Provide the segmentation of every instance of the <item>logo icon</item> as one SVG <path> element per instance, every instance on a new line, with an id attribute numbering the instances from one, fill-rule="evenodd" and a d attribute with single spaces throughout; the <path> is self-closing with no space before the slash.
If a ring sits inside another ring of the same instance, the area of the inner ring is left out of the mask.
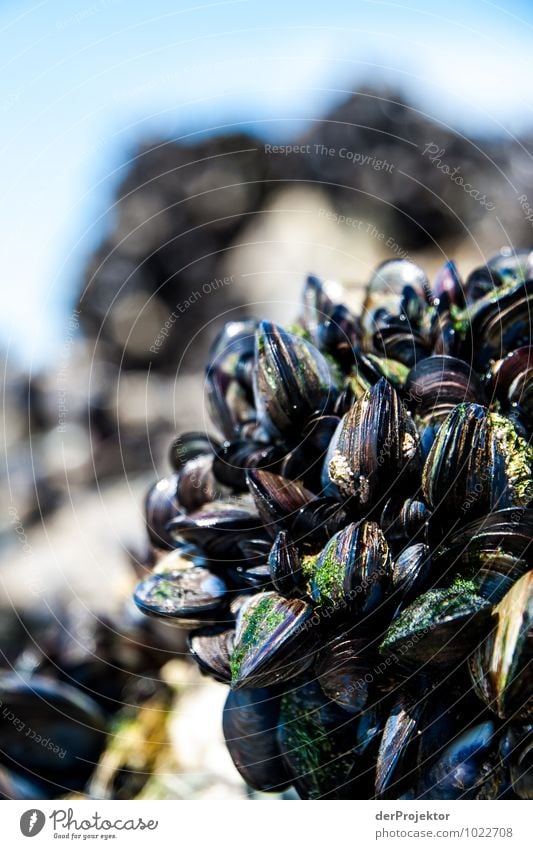
<path id="1" fill-rule="evenodd" d="M 35 809 L 30 809 L 22 814 L 20 821 L 20 828 L 23 835 L 27 837 L 33 837 L 40 833 L 44 826 L 46 819 L 45 815 L 41 810 Z"/>

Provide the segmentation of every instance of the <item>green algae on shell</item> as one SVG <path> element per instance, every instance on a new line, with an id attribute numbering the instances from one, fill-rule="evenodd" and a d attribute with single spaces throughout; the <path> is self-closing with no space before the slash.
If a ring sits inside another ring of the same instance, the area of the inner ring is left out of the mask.
<path id="1" fill-rule="evenodd" d="M 280 713 L 279 734 L 280 747 L 289 771 L 293 777 L 293 783 L 300 796 L 307 799 L 342 799 L 359 798 L 354 792 L 354 782 L 365 769 L 356 754 L 357 736 L 357 717 L 352 717 L 340 709 L 324 695 L 315 681 L 301 687 L 292 688 L 282 696 Z"/>
<path id="2" fill-rule="evenodd" d="M 474 582 L 458 579 L 449 587 L 430 590 L 420 596 L 399 614 L 390 626 L 380 647 L 380 653 L 396 655 L 404 666 L 418 668 L 426 663 L 430 666 L 442 667 L 455 663 L 466 657 L 470 640 L 477 636 L 484 636 L 487 629 L 492 605 L 485 599 L 476 594 Z"/>
<path id="3" fill-rule="evenodd" d="M 228 617 L 224 614 L 227 587 L 224 581 L 204 567 L 185 564 L 180 567 L 154 573 L 143 580 L 137 587 L 134 594 L 134 601 L 142 612 L 157 616 L 172 618 L 179 625 L 186 628 L 209 622 L 217 623 Z"/>
<path id="4" fill-rule="evenodd" d="M 307 561 L 305 566 L 309 574 L 309 588 L 312 599 L 321 607 L 328 607 L 339 612 L 347 608 L 355 614 L 366 613 L 378 606 L 382 600 L 388 586 L 392 564 L 389 549 L 383 533 L 375 522 L 361 522 L 350 524 L 333 536 L 313 563 Z"/>
<path id="5" fill-rule="evenodd" d="M 470 518 L 495 510 L 515 506 L 526 506 L 533 494 L 533 483 L 531 477 L 531 467 L 533 459 L 533 449 L 516 431 L 512 423 L 499 414 L 491 413 L 483 406 L 473 403 L 462 403 L 453 409 L 440 428 L 426 460 L 422 476 L 422 488 L 425 499 L 433 509 L 439 508 L 443 514 L 456 519 L 458 510 Z"/>
<path id="6" fill-rule="evenodd" d="M 313 661 L 316 642 L 316 630 L 309 625 L 314 609 L 302 599 L 287 600 L 275 592 L 265 592 L 251 597 L 240 609 L 237 620 L 234 646 L 230 660 L 232 688 L 269 686 L 291 678 L 307 668 Z"/>

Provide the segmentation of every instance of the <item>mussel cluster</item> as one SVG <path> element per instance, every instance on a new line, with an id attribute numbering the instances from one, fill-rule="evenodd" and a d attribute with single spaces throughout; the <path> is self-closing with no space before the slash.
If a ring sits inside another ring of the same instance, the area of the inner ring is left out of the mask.
<path id="1" fill-rule="evenodd" d="M 335 287 L 310 276 L 304 287 L 302 313 L 289 331 L 266 321 L 229 322 L 213 347 L 205 376 L 209 411 L 220 437 L 190 432 L 176 439 L 169 454 L 173 472 L 154 486 L 146 500 L 147 524 L 157 561 L 152 573 L 136 588 L 135 601 L 145 613 L 168 618 L 189 630 L 189 648 L 201 671 L 230 686 L 222 722 L 227 746 L 237 768 L 251 788 L 280 791 L 292 785 L 302 798 L 533 798 L 533 757 L 531 667 L 533 645 L 532 494 L 533 353 L 530 314 L 533 304 L 533 252 L 505 250 L 462 280 L 454 263 L 448 261 L 431 286 L 423 271 L 407 259 L 386 261 L 371 276 L 360 315 L 355 315 Z"/>

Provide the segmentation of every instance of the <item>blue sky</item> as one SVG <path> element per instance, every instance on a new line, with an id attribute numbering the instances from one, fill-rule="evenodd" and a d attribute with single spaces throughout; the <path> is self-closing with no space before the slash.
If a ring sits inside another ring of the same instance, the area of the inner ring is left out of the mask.
<path id="1" fill-rule="evenodd" d="M 208 3 L 195 0 L 47 0 L 1 0 L 0 5 L 0 177 L 1 275 L 0 344 L 33 368 L 43 363 L 61 347 L 84 255 L 98 242 L 121 167 L 137 137 L 157 132 L 173 137 L 222 125 L 252 126 L 264 135 L 287 137 L 363 81 L 394 81 L 423 109 L 459 130 L 479 133 L 516 132 L 533 125 L 533 96 L 529 58 L 533 44 L 533 4 L 528 0 L 506 0 L 505 5 L 477 0 L 383 2 L 366 0 L 320 3 L 291 0 L 235 0 Z"/>

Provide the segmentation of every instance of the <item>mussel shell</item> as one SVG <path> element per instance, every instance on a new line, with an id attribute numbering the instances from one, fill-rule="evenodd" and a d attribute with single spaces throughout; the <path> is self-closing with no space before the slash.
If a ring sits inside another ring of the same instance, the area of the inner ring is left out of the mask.
<path id="1" fill-rule="evenodd" d="M 487 792 L 483 785 L 490 782 L 495 772 L 497 747 L 495 739 L 496 730 L 493 722 L 487 721 L 475 726 L 464 732 L 444 750 L 435 763 L 427 769 L 423 777 L 421 791 L 419 798 L 429 800 L 442 800 L 487 798 Z"/>
<path id="2" fill-rule="evenodd" d="M 313 608 L 302 599 L 286 599 L 274 592 L 265 592 L 251 597 L 240 609 L 237 620 L 234 648 L 231 656 L 232 688 L 270 686 L 288 680 L 304 671 L 313 661 L 317 638 L 316 628 L 312 627 L 310 621 L 313 615 Z"/>
<path id="3" fill-rule="evenodd" d="M 440 421 L 446 417 L 456 405 L 465 402 L 483 403 L 485 396 L 480 379 L 467 363 L 452 356 L 431 356 L 417 363 L 410 371 L 405 384 L 405 396 L 412 410 L 426 421 Z"/>
<path id="4" fill-rule="evenodd" d="M 422 486 L 425 499 L 434 510 L 438 508 L 443 521 L 448 524 L 458 516 L 472 517 L 484 515 L 492 510 L 528 504 L 532 493 L 531 470 L 531 449 L 517 433 L 509 420 L 488 411 L 480 405 L 469 403 L 456 406 L 441 426 L 426 461 L 422 476 Z"/>
<path id="5" fill-rule="evenodd" d="M 174 471 L 179 471 L 191 460 L 203 455 L 210 455 L 218 448 L 218 442 L 212 437 L 202 432 L 187 432 L 180 435 L 172 442 L 169 454 L 169 460 Z"/>
<path id="6" fill-rule="evenodd" d="M 398 394 L 383 377 L 352 408 L 344 417 L 332 441 L 325 461 L 330 482 L 338 489 L 342 497 L 350 499 L 354 509 L 368 509 L 385 496 L 392 485 L 407 486 L 411 477 L 419 468 L 421 460 L 418 434 L 414 423 L 401 404 Z"/>
<path id="7" fill-rule="evenodd" d="M 273 472 L 278 472 L 283 455 L 283 451 L 275 447 L 248 440 L 239 440 L 232 442 L 226 442 L 217 449 L 213 463 L 213 471 L 217 481 L 235 490 L 245 492 L 247 488 L 246 474 L 247 470 L 257 468 L 267 469 Z"/>
<path id="8" fill-rule="evenodd" d="M 531 546 L 533 538 L 533 509 L 513 507 L 492 512 L 461 527 L 449 535 L 434 554 L 435 573 L 442 574 L 457 571 L 476 573 L 485 569 L 509 576 L 513 581 L 533 567 L 533 550 Z"/>
<path id="9" fill-rule="evenodd" d="M 376 609 L 382 602 L 389 585 L 391 569 L 391 557 L 386 540 L 378 525 L 374 522 L 362 522 L 350 524 L 332 537 L 315 561 L 304 566 L 304 571 L 308 572 L 311 598 L 322 607 L 328 608 L 330 614 L 348 612 L 356 616 L 366 614 Z"/>
<path id="10" fill-rule="evenodd" d="M 178 474 L 177 495 L 180 506 L 187 511 L 197 510 L 205 504 L 216 500 L 224 495 L 223 489 L 216 480 L 213 473 L 213 457 L 209 455 L 201 455 L 188 461 Z"/>
<path id="11" fill-rule="evenodd" d="M 374 333 L 373 342 L 374 350 L 385 357 L 399 362 L 411 368 L 431 353 L 431 342 L 421 334 L 405 325 L 393 323 L 382 327 Z"/>
<path id="12" fill-rule="evenodd" d="M 299 510 L 291 525 L 291 534 L 294 541 L 304 550 L 308 549 L 314 551 L 323 546 L 327 540 L 348 524 L 348 517 L 345 509 L 339 502 L 331 498 L 325 497 L 313 500 Z"/>
<path id="13" fill-rule="evenodd" d="M 352 717 L 325 696 L 316 681 L 290 690 L 282 696 L 279 727 L 279 739 L 283 757 L 297 792 L 304 799 L 343 799 L 366 798 L 371 791 L 373 767 L 371 749 L 365 751 L 363 734 L 358 737 L 358 717 Z M 365 727 L 364 731 L 369 735 L 369 728 Z"/>
<path id="14" fill-rule="evenodd" d="M 515 349 L 532 344 L 531 319 L 531 301 L 533 297 L 533 278 L 524 282 L 513 283 L 486 295 L 466 309 L 461 315 L 461 320 L 466 328 L 466 339 L 464 357 L 472 360 L 475 368 L 482 372 L 490 361 L 500 359 Z"/>
<path id="15" fill-rule="evenodd" d="M 340 304 L 335 306 L 328 317 L 318 326 L 317 339 L 318 347 L 323 351 L 332 356 L 341 367 L 348 370 L 354 361 L 354 350 L 359 340 L 359 330 L 357 321 L 350 311 L 346 306 Z"/>
<path id="16" fill-rule="evenodd" d="M 533 255 L 530 249 L 516 249 L 507 245 L 497 254 L 489 259 L 487 263 L 487 268 L 492 272 L 498 274 L 499 278 L 505 283 L 516 281 L 519 282 L 533 278 Z"/>
<path id="17" fill-rule="evenodd" d="M 491 398 L 496 398 L 500 403 L 504 412 L 508 412 L 514 408 L 523 414 L 526 423 L 529 427 L 533 419 L 533 346 L 525 346 L 512 351 L 498 364 L 494 370 L 489 388 Z"/>
<path id="18" fill-rule="evenodd" d="M 206 374 L 207 402 L 211 418 L 230 442 L 238 436 L 243 425 L 256 419 L 251 390 L 244 375 L 242 363 L 253 356 L 255 341 L 256 322 L 252 320 L 227 323 L 215 341 L 210 353 Z"/>
<path id="19" fill-rule="evenodd" d="M 333 408 L 338 392 L 329 363 L 317 349 L 304 339 L 288 333 L 281 328 L 268 322 L 261 322 L 257 333 L 256 350 L 256 364 L 254 376 L 254 394 L 259 420 L 275 434 L 298 433 L 299 429 L 312 417 L 327 412 Z"/>
<path id="20" fill-rule="evenodd" d="M 298 551 L 286 531 L 280 531 L 273 544 L 269 554 L 268 561 L 269 574 L 275 589 L 283 595 L 290 596 L 304 587 L 304 580 Z"/>
<path id="21" fill-rule="evenodd" d="M 367 647 L 369 641 L 360 639 L 352 639 L 343 635 L 330 641 L 319 654 L 315 663 L 314 671 L 321 688 L 326 696 L 350 714 L 359 714 L 367 704 L 372 676 L 371 671 L 373 664 L 373 658 Z"/>
<path id="22" fill-rule="evenodd" d="M 385 724 L 378 754 L 376 766 L 375 793 L 377 797 L 382 798 L 390 793 L 394 786 L 393 798 L 397 797 L 401 789 L 401 766 L 406 757 L 406 751 L 419 731 L 420 721 L 423 708 L 423 699 L 417 700 L 413 696 L 400 692 Z"/>
<path id="23" fill-rule="evenodd" d="M 508 592 L 494 610 L 493 616 L 495 621 L 493 629 L 475 650 L 470 660 L 470 670 L 476 693 L 502 719 L 516 714 L 527 719 L 533 716 L 533 570 L 521 577 Z"/>
<path id="24" fill-rule="evenodd" d="M 230 658 L 233 647 L 234 627 L 223 626 L 208 626 L 191 632 L 188 637 L 188 646 L 192 656 L 202 671 L 219 682 L 229 684 L 231 680 Z"/>
<path id="25" fill-rule="evenodd" d="M 280 698 L 266 688 L 229 691 L 223 711 L 223 732 L 227 748 L 238 771 L 245 782 L 254 789 L 260 791 L 281 791 L 290 785 L 291 779 L 281 754 L 277 734 L 277 729 L 280 711 Z"/>
<path id="26" fill-rule="evenodd" d="M 266 531 L 274 538 L 280 530 L 289 528 L 296 517 L 299 510 L 314 500 L 315 496 L 300 483 L 262 470 L 254 470 L 247 473 L 247 477 L 249 489 Z"/>
<path id="27" fill-rule="evenodd" d="M 441 268 L 438 273 L 432 288 L 433 304 L 439 314 L 448 311 L 452 305 L 459 308 L 465 307 L 465 292 L 457 267 L 453 261 L 448 261 Z"/>
<path id="28" fill-rule="evenodd" d="M 178 516 L 168 524 L 168 531 L 175 540 L 184 540 L 198 547 L 213 560 L 233 562 L 243 558 L 239 546 L 244 540 L 258 538 L 262 533 L 261 521 L 250 499 L 244 495 L 240 500 L 210 502 L 191 514 Z"/>
<path id="29" fill-rule="evenodd" d="M 0 747 L 4 761 L 8 761 L 21 776 L 33 783 L 37 780 L 47 788 L 45 795 L 60 795 L 66 792 L 82 790 L 105 744 L 105 722 L 103 713 L 95 702 L 70 685 L 57 682 L 42 675 L 34 675 L 26 680 L 15 674 L 3 673 L 0 690 L 4 720 L 0 725 Z"/>
<path id="30" fill-rule="evenodd" d="M 406 547 L 395 560 L 392 566 L 391 575 L 394 600 L 398 605 L 397 610 L 403 608 L 429 587 L 432 576 L 432 569 L 431 552 L 428 546 L 422 542 Z"/>
<path id="31" fill-rule="evenodd" d="M 318 333 L 321 326 L 334 310 L 335 301 L 340 295 L 340 287 L 336 287 L 328 281 L 323 281 L 314 275 L 309 275 L 306 280 L 302 295 L 302 307 L 301 324 L 309 335 L 313 344 L 318 345 Z"/>
<path id="32" fill-rule="evenodd" d="M 171 570 L 153 574 L 143 580 L 137 587 L 134 594 L 134 601 L 143 612 L 152 615 L 171 618 L 184 627 L 190 627 L 207 622 L 216 623 L 222 620 L 227 588 L 222 579 L 203 567 L 191 565 L 176 568 Z"/>
<path id="33" fill-rule="evenodd" d="M 0 800 L 28 800 L 44 798 L 46 795 L 46 789 L 36 780 L 38 776 L 34 776 L 34 782 L 19 775 L 14 771 L 0 766 Z"/>
<path id="34" fill-rule="evenodd" d="M 407 545 L 425 541 L 427 537 L 427 529 L 430 513 L 424 502 L 412 497 L 400 502 L 396 497 L 391 497 L 385 504 L 380 519 L 380 525 L 391 548 L 395 551 L 401 550 Z"/>
<path id="35" fill-rule="evenodd" d="M 429 301 L 429 284 L 426 276 L 420 268 L 407 259 L 384 261 L 374 272 L 368 284 L 362 314 L 362 326 L 367 340 L 373 336 L 376 328 L 376 322 L 382 314 L 397 318 L 402 318 L 408 325 L 410 330 L 418 328 L 422 323 Z"/>
<path id="36" fill-rule="evenodd" d="M 487 266 L 482 266 L 472 271 L 466 279 L 465 286 L 465 298 L 467 305 L 472 305 L 482 299 L 487 295 L 494 295 L 497 289 L 501 288 L 504 284 L 503 278 L 499 275 L 495 269 L 492 269 Z"/>
<path id="37" fill-rule="evenodd" d="M 179 473 L 175 473 L 160 480 L 152 486 L 147 495 L 145 501 L 146 526 L 150 540 L 158 548 L 168 549 L 174 547 L 174 541 L 167 529 L 168 523 L 178 515 L 181 510 L 177 495 L 177 490 L 179 478 Z"/>
<path id="38" fill-rule="evenodd" d="M 450 587 L 430 590 L 419 597 L 400 613 L 389 628 L 379 650 L 384 654 L 393 654 L 401 664 L 409 668 L 431 667 L 442 668 L 455 664 L 467 656 L 473 640 L 484 637 L 489 627 L 491 605 L 487 600 L 475 594 L 472 587 L 466 582 L 458 582 Z"/>
<path id="39" fill-rule="evenodd" d="M 513 789 L 516 794 L 522 799 L 533 799 L 533 728 L 530 726 L 523 729 L 519 727 L 514 727 L 511 732 L 510 736 L 511 750 L 509 757 L 510 776 Z"/>

